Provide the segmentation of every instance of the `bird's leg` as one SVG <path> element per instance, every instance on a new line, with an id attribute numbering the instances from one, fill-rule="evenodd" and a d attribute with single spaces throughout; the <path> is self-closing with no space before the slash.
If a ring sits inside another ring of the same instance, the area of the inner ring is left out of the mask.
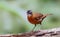
<path id="1" fill-rule="evenodd" d="M 42 24 L 40 22 L 40 28 L 42 28 Z"/>
<path id="2" fill-rule="evenodd" d="M 41 27 L 43 27 L 41 23 L 40 22 L 40 27 L 39 31 L 40 31 L 44 28 Z"/>
<path id="3" fill-rule="evenodd" d="M 36 25 L 36 23 L 32 30 L 33 31 L 35 29 Z"/>

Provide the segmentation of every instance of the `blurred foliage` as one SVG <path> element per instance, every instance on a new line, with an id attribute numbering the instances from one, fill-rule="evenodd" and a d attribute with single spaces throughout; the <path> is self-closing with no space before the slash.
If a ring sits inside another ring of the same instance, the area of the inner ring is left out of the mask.
<path id="1" fill-rule="evenodd" d="M 48 12 L 48 14 L 52 13 L 54 15 L 46 17 L 43 21 L 42 24 L 42 26 L 38 25 L 35 29 L 35 30 L 42 29 L 48 29 L 58 27 L 60 27 L 60 0 L 1 0 L 0 3 L 0 34 L 4 34 L 11 33 L 15 34 L 23 32 L 27 32 L 31 31 L 34 26 L 33 24 L 29 23 L 26 17 L 26 11 L 29 10 L 35 11 L 38 12 L 45 14 L 47 14 Z"/>
<path id="2" fill-rule="evenodd" d="M 52 16 L 50 20 L 53 24 L 54 23 L 60 22 L 59 21 L 58 17 L 54 16 L 53 17 Z"/>

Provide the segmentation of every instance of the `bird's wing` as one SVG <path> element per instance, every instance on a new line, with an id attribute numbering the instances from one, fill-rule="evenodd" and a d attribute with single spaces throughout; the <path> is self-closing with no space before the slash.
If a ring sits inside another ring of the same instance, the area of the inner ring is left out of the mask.
<path id="1" fill-rule="evenodd" d="M 34 12 L 33 17 L 35 20 L 40 20 L 43 15 L 40 13 L 35 13 Z"/>
<path id="2" fill-rule="evenodd" d="M 39 20 L 41 18 L 34 18 L 35 20 Z"/>

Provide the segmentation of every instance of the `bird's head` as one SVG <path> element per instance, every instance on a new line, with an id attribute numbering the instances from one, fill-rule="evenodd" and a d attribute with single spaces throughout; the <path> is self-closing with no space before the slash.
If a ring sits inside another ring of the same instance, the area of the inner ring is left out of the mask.
<path id="1" fill-rule="evenodd" d="M 28 14 L 31 15 L 32 15 L 32 11 L 30 10 L 28 10 L 27 12 L 27 16 Z"/>

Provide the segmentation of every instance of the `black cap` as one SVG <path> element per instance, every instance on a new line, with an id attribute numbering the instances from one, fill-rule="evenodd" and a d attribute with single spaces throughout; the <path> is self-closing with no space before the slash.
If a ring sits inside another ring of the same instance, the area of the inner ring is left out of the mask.
<path id="1" fill-rule="evenodd" d="M 29 10 L 28 9 L 27 14 L 32 14 L 32 12 L 33 11 Z"/>

